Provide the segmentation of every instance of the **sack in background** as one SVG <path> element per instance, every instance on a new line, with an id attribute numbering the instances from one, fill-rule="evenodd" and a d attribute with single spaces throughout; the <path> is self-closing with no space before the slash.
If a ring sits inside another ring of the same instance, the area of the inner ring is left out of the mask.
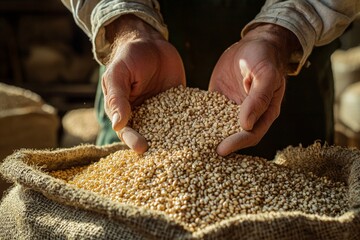
<path id="1" fill-rule="evenodd" d="M 69 111 L 63 116 L 62 120 L 63 134 L 60 145 L 62 148 L 73 147 L 82 144 L 95 144 L 96 140 L 100 127 L 96 117 L 95 108 L 80 108 Z"/>
<path id="2" fill-rule="evenodd" d="M 9 85 L 0 82 L 0 162 L 7 156 L 11 154 L 16 150 L 22 148 L 35 148 L 40 149 L 57 147 L 58 141 L 58 130 L 60 122 L 56 110 L 51 106 L 45 103 L 40 96 L 28 90 Z M 0 196 L 2 196 L 2 192 L 10 186 L 0 177 Z"/>

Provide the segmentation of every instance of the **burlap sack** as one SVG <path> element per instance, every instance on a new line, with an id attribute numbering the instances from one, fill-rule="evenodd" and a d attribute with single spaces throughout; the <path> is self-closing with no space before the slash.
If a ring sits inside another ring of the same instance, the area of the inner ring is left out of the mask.
<path id="1" fill-rule="evenodd" d="M 55 108 L 45 103 L 40 96 L 31 91 L 2 83 L 0 83 L 0 162 L 7 156 L 11 154 L 16 150 L 22 148 L 52 148 L 57 146 L 58 139 L 59 119 Z M 9 186 L 0 176 L 0 198 L 2 195 L 3 191 L 7 189 Z"/>
<path id="2" fill-rule="evenodd" d="M 95 108 L 80 108 L 73 110 L 69 111 L 63 116 L 62 120 L 63 134 L 60 145 L 64 148 L 76 146 L 82 144 L 95 144 L 96 140 L 100 127 L 98 121 L 96 117 Z"/>
<path id="3" fill-rule="evenodd" d="M 299 212 L 267 213 L 251 215 L 239 215 L 235 217 L 207 227 L 194 233 L 188 231 L 161 213 L 114 202 L 87 191 L 75 188 L 46 174 L 42 170 L 50 170 L 61 169 L 80 164 L 87 164 L 124 147 L 118 144 L 101 147 L 86 145 L 68 149 L 63 149 L 52 151 L 40 151 L 22 150 L 8 157 L 1 167 L 1 173 L 8 179 L 16 183 L 15 187 L 9 192 L 0 205 L 0 239 L 7 239 L 293 239 L 359 239 L 360 235 L 360 150 L 323 146 L 316 143 L 309 148 L 295 147 L 290 147 L 279 153 L 274 161 L 292 168 L 300 168 L 306 171 L 310 170 L 319 175 L 326 175 L 337 180 L 343 180 L 348 183 L 349 191 L 349 210 L 340 217 L 323 217 Z"/>
<path id="4" fill-rule="evenodd" d="M 0 83 L 0 158 L 1 160 L 14 152 L 14 150 L 21 148 L 52 148 L 57 146 L 58 138 L 58 129 L 60 124 L 56 109 L 45 103 L 41 97 L 32 91 L 2 83 Z"/>

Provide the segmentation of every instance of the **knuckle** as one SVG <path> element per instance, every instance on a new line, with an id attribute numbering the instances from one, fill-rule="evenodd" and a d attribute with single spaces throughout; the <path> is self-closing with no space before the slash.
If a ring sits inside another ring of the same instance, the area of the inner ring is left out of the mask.
<path id="1" fill-rule="evenodd" d="M 108 109 L 111 110 L 115 109 L 116 103 L 117 105 L 118 100 L 117 96 L 115 94 L 109 93 L 109 94 L 105 96 L 105 101 L 104 101 Z"/>
<path id="2" fill-rule="evenodd" d="M 257 100 L 259 104 L 263 107 L 266 107 L 270 104 L 271 100 L 271 96 L 270 98 L 267 94 L 263 93 L 258 93 L 257 96 Z"/>
<path id="3" fill-rule="evenodd" d="M 280 109 L 279 108 L 275 110 L 274 115 L 274 119 L 278 118 L 280 115 Z"/>
<path id="4" fill-rule="evenodd" d="M 271 107 L 270 116 L 270 120 L 273 121 L 279 117 L 281 112 L 280 106 L 273 106 Z"/>

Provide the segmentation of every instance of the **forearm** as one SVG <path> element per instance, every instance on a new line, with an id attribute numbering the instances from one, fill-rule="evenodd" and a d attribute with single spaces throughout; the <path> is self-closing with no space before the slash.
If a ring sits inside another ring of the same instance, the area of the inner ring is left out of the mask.
<path id="1" fill-rule="evenodd" d="M 168 34 L 167 29 L 160 13 L 159 6 L 156 0 L 97 0 L 89 0 L 85 1 L 77 0 L 62 0 L 65 6 L 73 13 L 75 21 L 91 39 L 93 46 L 94 55 L 97 61 L 104 64 L 110 52 L 111 40 L 106 38 L 107 34 L 106 31 L 108 26 L 121 16 L 128 14 L 132 14 L 138 17 L 150 25 L 167 38 Z"/>
<path id="2" fill-rule="evenodd" d="M 297 74 L 303 65 L 304 65 L 314 46 L 318 46 L 326 44 L 330 42 L 341 35 L 348 26 L 354 19 L 360 10 L 360 2 L 347 0 L 342 1 L 332 0 L 290 0 L 286 1 L 274 0 L 268 0 L 263 7 L 261 11 L 254 20 L 245 27 L 242 32 L 243 36 L 250 30 L 256 27 L 258 24 L 269 23 L 278 25 L 288 29 L 296 35 L 302 47 L 301 56 L 299 62 L 295 68 L 293 74 Z"/>

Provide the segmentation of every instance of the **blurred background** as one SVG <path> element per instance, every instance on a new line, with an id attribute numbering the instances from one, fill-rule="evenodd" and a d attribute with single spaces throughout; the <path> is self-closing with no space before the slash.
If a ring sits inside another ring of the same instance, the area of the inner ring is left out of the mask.
<path id="1" fill-rule="evenodd" d="M 42 149 L 47 148 L 70 147 L 85 143 L 94 143 L 99 129 L 94 110 L 94 102 L 97 83 L 99 76 L 99 68 L 93 57 L 89 39 L 75 23 L 71 14 L 62 4 L 60 0 L 32 0 L 0 0 L 0 7 L 0 56 L 0 161 L 20 148 L 33 148 Z M 335 84 L 335 137 L 334 141 L 336 145 L 355 147 L 360 147 L 360 19 L 358 18 L 349 28 L 341 38 L 342 46 L 331 57 Z M 6 188 L 6 183 L 0 180 L 0 190 Z"/>
<path id="2" fill-rule="evenodd" d="M 75 139 L 71 139 L 67 127 L 73 126 L 79 133 L 79 127 L 82 127 L 82 131 L 88 131 L 85 141 L 94 141 L 88 137 L 90 130 L 86 130 L 84 124 L 92 120 L 91 110 L 94 105 L 96 86 L 98 79 L 98 65 L 93 58 L 89 38 L 76 26 L 71 14 L 62 4 L 60 0 L 36 1 L 18 0 L 0 0 L 0 31 L 2 35 L 0 42 L 0 75 L 2 103 L 1 110 L 8 111 L 18 108 L 23 110 L 23 124 L 30 121 L 29 112 L 37 113 L 36 118 L 40 118 L 40 112 L 45 119 L 53 125 L 51 130 L 42 128 L 42 134 L 51 133 L 57 128 L 56 137 L 45 142 L 35 143 L 36 139 L 28 138 L 29 144 L 24 137 L 18 136 L 17 142 L 21 140 L 22 147 L 42 147 L 43 143 L 46 147 L 71 146 L 78 143 Z M 0 157 L 5 157 L 5 143 L 0 143 L 1 152 Z M 22 132 L 12 131 L 12 136 L 24 135 L 24 128 Z M 23 90 L 28 90 L 28 95 L 24 95 Z M 19 111 L 12 113 L 20 117 Z M 88 119 L 83 121 L 82 115 Z M 53 118 L 46 116 L 54 114 Z M 9 154 L 14 149 L 8 149 Z M 0 136 L 5 141 L 9 141 L 4 139 L 4 135 Z M 2 131 L 5 125 L 1 124 Z M 36 135 L 40 138 L 39 131 Z M 42 105 L 48 105 L 45 109 Z M 8 121 L 11 121 L 7 113 Z"/>
<path id="3" fill-rule="evenodd" d="M 36 0 L 32 1 L 24 0 L 0 0 L 0 7 L 0 156 L 0 162 L 19 148 L 31 148 L 42 149 L 47 148 L 70 147 L 85 143 L 95 143 L 98 127 L 93 107 L 98 76 L 98 65 L 93 58 L 89 38 L 76 26 L 72 15 L 59 0 Z M 0 177 L 0 196 L 7 185 Z"/>

